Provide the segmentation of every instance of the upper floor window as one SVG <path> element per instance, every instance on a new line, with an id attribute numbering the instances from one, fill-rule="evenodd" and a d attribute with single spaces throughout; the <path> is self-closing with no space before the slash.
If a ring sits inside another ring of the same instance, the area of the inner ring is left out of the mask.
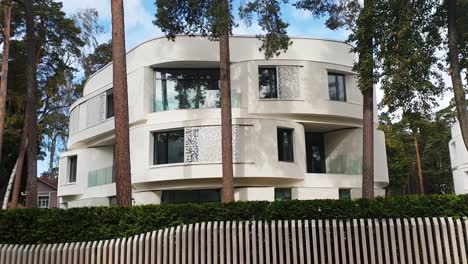
<path id="1" fill-rule="evenodd" d="M 70 156 L 68 159 L 68 169 L 69 167 L 68 181 L 69 183 L 73 183 L 76 182 L 77 170 L 77 156 Z"/>
<path id="2" fill-rule="evenodd" d="M 279 161 L 285 161 L 292 162 L 294 161 L 293 146 L 293 129 L 285 128 L 278 128 L 277 131 L 278 154 L 278 156 Z"/>
<path id="3" fill-rule="evenodd" d="M 345 79 L 345 75 L 336 73 L 328 73 L 328 80 L 329 94 L 330 100 L 341 101 L 346 101 L 346 94 Z"/>
<path id="4" fill-rule="evenodd" d="M 259 98 L 262 99 L 274 99 L 278 98 L 277 71 L 276 67 L 259 67 Z"/>
<path id="5" fill-rule="evenodd" d="M 163 164 L 176 163 L 180 163 L 184 162 L 184 131 L 183 129 L 177 130 L 158 132 L 154 132 L 154 165 Z"/>
<path id="6" fill-rule="evenodd" d="M 214 108 L 220 107 L 219 76 L 219 69 L 157 69 L 156 74 L 155 111 L 159 111 L 183 109 Z"/>
<path id="7" fill-rule="evenodd" d="M 106 119 L 110 118 L 114 116 L 114 104 L 113 89 L 110 89 L 106 91 Z"/>

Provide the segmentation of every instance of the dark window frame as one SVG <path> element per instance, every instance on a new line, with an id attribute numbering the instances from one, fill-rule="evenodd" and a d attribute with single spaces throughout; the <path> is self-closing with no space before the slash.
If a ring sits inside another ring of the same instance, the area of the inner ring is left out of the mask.
<path id="1" fill-rule="evenodd" d="M 163 111 L 169 110 L 169 100 L 167 94 L 167 80 L 176 80 L 182 82 L 187 82 L 201 80 L 209 81 L 211 79 L 210 84 L 207 90 L 212 90 L 220 92 L 220 68 L 156 68 L 154 71 L 156 75 L 155 80 L 157 81 L 161 81 L 162 110 Z M 198 78 L 177 78 L 167 77 L 167 74 L 173 74 L 179 75 L 184 73 L 193 73 L 193 76 L 198 76 Z M 188 108 L 178 108 L 173 110 L 194 109 L 202 109 L 198 104 L 198 107 Z M 210 76 L 210 78 L 202 78 L 202 76 L 206 76 Z M 155 87 L 155 93 L 159 90 Z M 157 73 L 159 73 L 160 77 L 157 77 Z M 199 88 L 197 93 L 201 92 Z M 154 110 L 156 113 L 156 108 Z"/>
<path id="2" fill-rule="evenodd" d="M 106 119 L 108 119 L 114 117 L 114 92 L 112 87 L 111 89 L 107 90 L 106 93 Z M 112 103 L 109 103 L 110 102 Z"/>
<path id="3" fill-rule="evenodd" d="M 325 137 L 323 133 L 315 132 L 305 132 L 306 148 L 306 165 L 307 173 L 318 173 L 323 174 L 327 173 L 326 165 L 325 146 Z M 313 165 L 318 165 L 314 163 L 312 150 L 310 148 L 314 146 L 318 146 L 319 147 L 319 151 L 322 157 L 322 159 L 319 165 L 318 164 L 319 170 L 320 171 L 314 171 L 315 167 Z"/>
<path id="4" fill-rule="evenodd" d="M 184 155 L 182 155 L 181 159 L 173 162 L 172 163 L 169 159 L 169 154 L 170 148 L 168 138 L 170 133 L 181 133 L 184 142 L 185 138 L 185 131 L 182 127 L 181 129 L 176 129 L 157 131 L 153 132 L 153 165 L 160 165 L 171 164 L 184 163 Z M 165 157 L 161 157 L 162 161 L 158 155 L 158 135 L 163 135 L 161 134 L 166 134 L 166 141 L 164 146 L 161 146 L 161 148 L 165 148 Z"/>
<path id="5" fill-rule="evenodd" d="M 341 73 L 332 72 L 328 72 L 327 77 L 327 81 L 329 93 L 329 99 L 333 101 L 347 102 L 346 83 L 346 75 Z M 336 98 L 332 98 L 330 95 L 330 86 L 328 83 L 328 79 L 331 77 L 329 76 L 334 76 L 335 78 L 335 92 Z M 340 95 L 339 82 L 338 80 L 340 77 L 343 78 L 343 91 L 342 89 L 343 95 L 343 100 L 340 99 Z"/>
<path id="6" fill-rule="evenodd" d="M 292 200 L 292 189 L 290 188 L 275 188 L 274 191 L 274 200 L 277 201 L 281 201 Z M 286 198 L 280 197 L 280 193 L 285 194 L 282 192 L 287 192 L 289 197 Z"/>
<path id="7" fill-rule="evenodd" d="M 350 200 L 352 199 L 351 194 L 351 189 L 345 188 L 340 188 L 339 191 L 339 200 Z"/>
<path id="8" fill-rule="evenodd" d="M 292 128 L 281 127 L 277 127 L 277 141 L 278 157 L 278 161 L 287 162 L 294 162 L 294 129 Z M 284 148 L 285 148 L 283 139 L 282 132 L 287 132 L 289 135 L 290 147 L 287 152 L 288 152 L 288 154 L 284 152 Z M 282 140 L 281 142 L 279 141 Z"/>
<path id="9" fill-rule="evenodd" d="M 68 159 L 68 170 L 69 168 L 67 182 L 70 183 L 76 183 L 77 173 L 77 164 L 78 158 L 77 160 L 77 155 L 73 155 L 75 156 L 69 156 Z"/>
<path id="10" fill-rule="evenodd" d="M 191 203 L 197 203 L 218 202 L 222 201 L 221 189 L 194 189 L 192 190 L 162 190 L 161 195 L 161 204 L 170 204 Z M 218 196 L 214 199 L 206 200 L 202 199 L 210 195 Z M 190 199 L 183 199 L 188 198 Z"/>
<path id="11" fill-rule="evenodd" d="M 279 99 L 278 79 L 278 67 L 276 66 L 259 65 L 258 68 L 258 91 L 259 99 L 262 100 L 272 100 Z M 261 75 L 263 70 L 274 70 L 274 89 L 275 91 L 273 95 L 275 96 L 262 97 L 260 89 L 261 87 Z"/>

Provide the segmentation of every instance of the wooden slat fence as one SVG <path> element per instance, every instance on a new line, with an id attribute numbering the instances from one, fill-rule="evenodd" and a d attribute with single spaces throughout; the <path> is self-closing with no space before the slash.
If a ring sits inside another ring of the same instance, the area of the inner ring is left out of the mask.
<path id="1" fill-rule="evenodd" d="M 272 221 L 215 222 L 192 224 L 168 228 L 131 237 L 91 242 L 33 245 L 0 245 L 0 264 L 56 264 L 60 263 L 83 264 L 124 263 L 145 264 L 150 263 L 163 264 L 227 264 L 231 263 L 250 264 L 272 263 L 277 264 L 321 263 L 407 263 L 411 264 L 440 263 L 467 263 L 468 227 L 468 219 L 438 218 L 411 218 L 405 219 L 304 220 Z"/>

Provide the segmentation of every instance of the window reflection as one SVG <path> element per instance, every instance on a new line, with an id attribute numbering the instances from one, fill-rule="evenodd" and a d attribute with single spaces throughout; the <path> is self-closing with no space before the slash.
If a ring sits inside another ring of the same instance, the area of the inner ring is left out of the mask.
<path id="1" fill-rule="evenodd" d="M 165 69 L 156 71 L 156 94 L 155 111 L 159 111 L 183 109 L 214 108 L 220 108 L 220 93 L 219 89 L 220 85 L 219 80 L 219 69 Z"/>

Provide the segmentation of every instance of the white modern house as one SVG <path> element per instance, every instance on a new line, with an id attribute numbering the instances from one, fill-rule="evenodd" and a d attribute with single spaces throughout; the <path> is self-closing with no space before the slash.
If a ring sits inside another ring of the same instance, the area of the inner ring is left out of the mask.
<path id="1" fill-rule="evenodd" d="M 466 148 L 462 138 L 460 126 L 458 121 L 452 125 L 451 132 L 452 138 L 449 143 L 449 147 L 451 163 L 452 170 L 454 183 L 454 190 L 456 194 L 464 194 L 468 193 L 468 152 Z"/>
<path id="2" fill-rule="evenodd" d="M 361 191 L 362 141 L 362 96 L 357 86 L 352 67 L 355 57 L 346 43 L 328 40 L 293 38 L 293 44 L 286 53 L 267 61 L 259 50 L 261 42 L 253 37 L 231 37 L 231 69 L 235 200 L 316 199 L 320 198 L 345 199 L 360 197 Z M 201 37 L 178 36 L 175 42 L 162 37 L 145 42 L 128 52 L 127 57 L 132 187 L 134 204 L 221 201 L 221 147 L 219 73 L 219 55 L 218 44 Z M 107 205 L 115 203 L 115 185 L 113 165 L 114 129 L 112 86 L 112 66 L 108 65 L 90 77 L 84 88 L 83 96 L 71 106 L 69 150 L 61 155 L 58 194 L 62 208 L 92 205 Z M 375 193 L 383 195 L 388 182 L 387 162 L 383 132 L 375 129 Z"/>

